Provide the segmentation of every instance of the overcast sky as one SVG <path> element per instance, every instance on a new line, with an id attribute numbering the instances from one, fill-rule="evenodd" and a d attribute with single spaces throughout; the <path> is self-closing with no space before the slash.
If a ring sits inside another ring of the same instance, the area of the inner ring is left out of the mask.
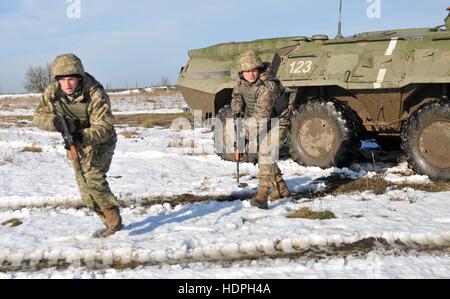
<path id="1" fill-rule="evenodd" d="M 27 66 L 44 65 L 51 62 L 57 54 L 71 52 L 79 56 L 87 70 L 106 86 L 121 87 L 147 86 L 159 82 L 163 75 L 175 83 L 180 67 L 188 61 L 187 50 L 194 48 L 199 48 L 222 42 L 252 40 L 262 38 L 324 33 L 334 37 L 336 33 L 338 14 L 338 0 L 281 0 L 277 1 L 261 0 L 127 0 L 0 0 L 0 93 L 23 92 L 22 83 Z M 441 25 L 447 14 L 445 10 L 450 3 L 446 0 L 344 0 L 344 15 L 343 34 L 348 35 L 365 31 L 414 27 L 428 27 Z M 379 15 L 375 5 L 368 2 L 380 1 L 381 9 Z"/>

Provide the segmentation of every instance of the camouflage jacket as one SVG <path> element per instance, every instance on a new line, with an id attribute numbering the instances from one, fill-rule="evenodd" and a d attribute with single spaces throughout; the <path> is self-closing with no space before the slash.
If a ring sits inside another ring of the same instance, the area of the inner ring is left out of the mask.
<path id="1" fill-rule="evenodd" d="M 54 81 L 49 85 L 43 94 L 34 116 L 33 121 L 34 125 L 43 130 L 52 131 L 56 131 L 54 124 L 54 119 L 57 115 L 65 117 L 72 133 L 76 131 L 83 135 L 83 147 L 110 144 L 114 144 L 117 139 L 114 127 L 114 118 L 112 114 L 109 97 L 106 93 L 102 85 L 96 81 L 94 77 L 86 73 L 81 82 L 80 80 L 81 88 L 73 96 L 73 100 L 69 100 L 67 96 L 60 89 L 58 82 Z M 73 122 L 74 118 L 78 122 Z"/>
<path id="2" fill-rule="evenodd" d="M 274 105 L 276 100 L 283 96 L 285 91 L 280 81 L 267 69 L 266 71 L 262 72 L 260 76 L 256 82 L 250 85 L 247 81 L 240 77 L 236 82 L 235 86 L 232 93 L 232 97 L 231 106 L 233 114 L 245 112 L 245 118 L 251 117 L 258 121 L 265 119 L 270 120 L 270 118 L 274 116 Z"/>

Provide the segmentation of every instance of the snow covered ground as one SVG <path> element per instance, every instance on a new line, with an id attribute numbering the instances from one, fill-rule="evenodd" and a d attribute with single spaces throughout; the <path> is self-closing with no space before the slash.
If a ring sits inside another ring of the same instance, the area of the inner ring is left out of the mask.
<path id="1" fill-rule="evenodd" d="M 279 164 L 290 189 L 296 196 L 271 203 L 268 212 L 250 206 L 248 198 L 257 191 L 257 168 L 252 164 L 241 164 L 241 181 L 249 186 L 243 189 L 236 185 L 235 163 L 220 160 L 213 152 L 212 133 L 206 129 L 178 130 L 167 128 L 120 127 L 118 144 L 109 176 L 110 187 L 123 203 L 124 229 L 106 240 L 91 239 L 91 233 L 102 226 L 99 219 L 81 205 L 73 174 L 58 134 L 43 132 L 29 125 L 0 127 L 0 273 L 0 278 L 117 278 L 124 277 L 159 278 L 450 278 L 450 191 L 430 192 L 416 190 L 413 186 L 435 184 L 426 177 L 414 175 L 405 163 L 398 164 L 388 161 L 374 165 L 370 161 L 354 163 L 349 169 L 302 167 L 290 159 L 283 159 Z M 390 187 L 382 194 L 358 190 L 348 193 L 334 193 L 328 190 L 334 177 L 345 180 L 366 180 L 369 188 L 371 178 L 380 177 L 388 182 L 402 185 L 395 188 Z M 315 211 L 332 211 L 336 218 L 323 220 L 286 217 L 302 207 Z M 128 105 L 121 110 L 140 111 L 139 100 L 131 92 Z M 160 109 L 167 109 L 180 100 L 176 97 Z M 181 198 L 198 199 L 202 202 L 180 202 Z M 16 218 L 19 225 L 1 224 Z M 23 150 L 27 147 L 39 148 L 38 152 Z M 364 144 L 369 149 L 373 144 Z"/>

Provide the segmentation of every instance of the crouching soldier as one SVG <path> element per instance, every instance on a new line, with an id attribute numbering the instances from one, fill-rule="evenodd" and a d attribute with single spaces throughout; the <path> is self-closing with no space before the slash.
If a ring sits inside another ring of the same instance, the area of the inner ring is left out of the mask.
<path id="1" fill-rule="evenodd" d="M 63 54 L 56 57 L 51 67 L 52 81 L 42 96 L 32 122 L 40 129 L 50 131 L 57 131 L 63 133 L 67 130 L 70 134 L 79 153 L 78 159 L 71 159 L 76 175 L 76 179 L 83 202 L 99 216 L 106 227 L 94 233 L 94 237 L 107 237 L 122 229 L 122 221 L 117 200 L 111 191 L 106 178 L 106 174 L 109 170 L 117 140 L 114 124 L 114 118 L 111 111 L 110 100 L 103 87 L 95 78 L 85 72 L 81 60 L 73 54 Z M 70 150 L 66 135 L 66 149 Z"/>
<path id="2" fill-rule="evenodd" d="M 231 106 L 233 114 L 237 117 L 243 115 L 246 123 L 246 136 L 252 138 L 253 135 L 258 138 L 257 142 L 259 174 L 259 187 L 257 195 L 251 201 L 251 205 L 264 209 L 268 209 L 268 201 L 290 196 L 288 188 L 282 177 L 282 173 L 274 160 L 271 158 L 269 153 L 260 146 L 263 144 L 274 146 L 279 145 L 286 137 L 289 126 L 289 121 L 292 109 L 290 109 L 284 88 L 279 80 L 271 74 L 269 63 L 263 63 L 258 55 L 253 51 L 247 51 L 238 58 L 239 76 L 232 94 L 232 99 Z M 261 125 L 265 124 L 269 131 L 271 118 L 278 118 L 279 140 L 270 140 L 269 133 L 263 134 L 258 134 L 261 129 Z M 279 147 L 275 148 L 278 152 Z"/>

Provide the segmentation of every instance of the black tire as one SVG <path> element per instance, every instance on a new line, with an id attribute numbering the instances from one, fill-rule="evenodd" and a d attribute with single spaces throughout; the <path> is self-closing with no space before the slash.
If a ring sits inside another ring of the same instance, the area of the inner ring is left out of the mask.
<path id="1" fill-rule="evenodd" d="M 234 130 L 232 130 L 226 134 L 225 129 L 227 118 L 230 121 L 232 121 L 233 116 L 231 108 L 228 104 L 221 109 L 220 108 L 217 118 L 222 124 L 222 132 L 216 124 L 214 127 L 214 139 L 216 150 L 216 154 L 226 161 L 235 161 L 235 157 L 234 152 L 232 148 L 226 148 L 227 142 L 226 144 L 227 137 L 235 139 Z M 241 157 L 241 162 L 257 163 L 258 158 L 256 153 L 243 153 Z M 218 142 L 221 138 L 222 142 Z M 230 144 L 233 145 L 233 142 Z M 220 148 L 217 147 L 220 146 Z"/>
<path id="2" fill-rule="evenodd" d="M 425 105 L 413 114 L 405 125 L 402 131 L 402 147 L 408 157 L 408 161 L 410 165 L 416 172 L 427 175 L 433 179 L 450 180 L 450 102 L 447 100 L 439 99 Z"/>
<path id="3" fill-rule="evenodd" d="M 351 109 L 336 101 L 337 100 L 313 99 L 301 105 L 295 113 L 293 117 L 289 137 L 289 149 L 291 157 L 298 163 L 305 166 L 316 166 L 324 168 L 336 166 L 339 167 L 344 166 L 348 161 L 351 153 L 359 147 L 360 143 L 358 126 L 351 114 Z"/>
<path id="4" fill-rule="evenodd" d="M 388 151 L 396 151 L 401 150 L 401 138 L 399 137 L 394 137 L 378 136 L 377 138 L 376 136 L 376 141 L 381 148 Z"/>

